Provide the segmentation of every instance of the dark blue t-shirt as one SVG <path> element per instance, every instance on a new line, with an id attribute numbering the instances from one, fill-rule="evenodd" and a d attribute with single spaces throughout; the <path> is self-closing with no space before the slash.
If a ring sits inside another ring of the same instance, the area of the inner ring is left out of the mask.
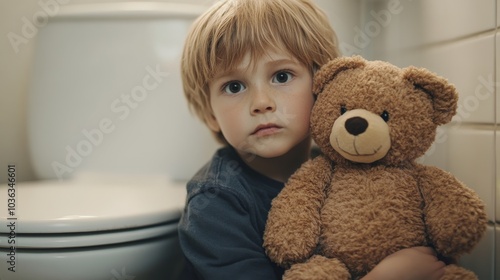
<path id="1" fill-rule="evenodd" d="M 283 270 L 269 260 L 262 246 L 265 226 L 272 199 L 280 192 L 284 185 L 283 183 L 264 176 L 248 167 L 231 147 L 225 147 L 218 150 L 213 157 L 187 184 L 187 195 L 186 206 L 179 225 L 179 239 L 182 250 L 185 256 L 190 273 L 186 278 L 191 279 L 223 280 L 228 279 L 234 280 L 247 279 L 251 280 L 262 279 L 282 279 Z"/>

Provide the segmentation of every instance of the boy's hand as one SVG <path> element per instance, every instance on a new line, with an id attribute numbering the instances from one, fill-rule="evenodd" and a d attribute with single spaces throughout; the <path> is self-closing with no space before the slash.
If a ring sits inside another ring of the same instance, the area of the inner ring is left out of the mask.
<path id="1" fill-rule="evenodd" d="M 384 259 L 368 274 L 361 280 L 429 280 L 440 279 L 444 272 L 445 264 L 436 257 L 436 254 L 432 248 L 428 247 L 415 247 L 411 248 L 403 249 L 388 256 Z"/>

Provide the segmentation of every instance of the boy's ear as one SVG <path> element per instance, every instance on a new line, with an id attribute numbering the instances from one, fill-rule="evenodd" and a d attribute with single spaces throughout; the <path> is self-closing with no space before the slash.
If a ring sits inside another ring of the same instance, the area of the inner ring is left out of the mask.
<path id="1" fill-rule="evenodd" d="M 337 74 L 341 72 L 346 70 L 351 69 L 362 67 L 366 65 L 366 60 L 360 56 L 353 56 L 351 57 L 339 57 L 332 60 L 328 62 L 320 68 L 318 72 L 315 73 L 313 84 L 313 93 L 316 97 L 323 90 L 324 86 L 334 79 Z"/>
<path id="2" fill-rule="evenodd" d="M 212 131 L 216 132 L 220 132 L 220 127 L 215 117 L 212 113 L 210 113 L 205 116 L 205 120 L 207 125 Z"/>

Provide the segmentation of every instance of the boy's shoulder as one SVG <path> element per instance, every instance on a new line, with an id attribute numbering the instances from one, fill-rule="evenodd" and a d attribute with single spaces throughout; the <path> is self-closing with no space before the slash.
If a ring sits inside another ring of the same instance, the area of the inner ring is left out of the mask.
<path id="1" fill-rule="evenodd" d="M 205 192 L 222 191 L 232 193 L 238 196 L 242 195 L 248 198 L 257 191 L 262 190 L 266 192 L 278 192 L 283 187 L 283 183 L 275 181 L 253 170 L 245 164 L 234 149 L 228 146 L 218 149 L 213 156 L 210 161 L 205 164 L 192 178 L 187 185 L 188 196 L 191 197 L 199 193 Z"/>
<path id="2" fill-rule="evenodd" d="M 195 174 L 187 184 L 188 190 L 188 194 L 192 194 L 198 192 L 203 191 L 208 188 L 218 188 L 239 189 L 245 181 L 240 179 L 245 177 L 246 168 L 242 167 L 242 163 L 234 149 L 230 147 L 222 147 L 216 151 L 210 160 Z"/>
<path id="3" fill-rule="evenodd" d="M 219 183 L 224 183 L 226 175 L 234 175 L 242 172 L 241 164 L 238 156 L 236 152 L 230 147 L 222 147 L 217 150 L 209 161 L 191 178 L 190 182 L 195 183 L 210 181 L 214 181 Z"/>

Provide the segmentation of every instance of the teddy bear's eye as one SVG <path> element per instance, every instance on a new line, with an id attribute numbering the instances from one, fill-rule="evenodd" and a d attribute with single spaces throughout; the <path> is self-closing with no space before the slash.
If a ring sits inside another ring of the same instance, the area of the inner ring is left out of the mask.
<path id="1" fill-rule="evenodd" d="M 340 112 L 341 116 L 342 115 L 347 112 L 347 110 L 345 106 L 346 105 L 341 105 Z"/>
<path id="2" fill-rule="evenodd" d="M 388 112 L 384 110 L 382 114 L 380 115 L 385 122 L 388 122 L 389 118 L 389 114 Z"/>

